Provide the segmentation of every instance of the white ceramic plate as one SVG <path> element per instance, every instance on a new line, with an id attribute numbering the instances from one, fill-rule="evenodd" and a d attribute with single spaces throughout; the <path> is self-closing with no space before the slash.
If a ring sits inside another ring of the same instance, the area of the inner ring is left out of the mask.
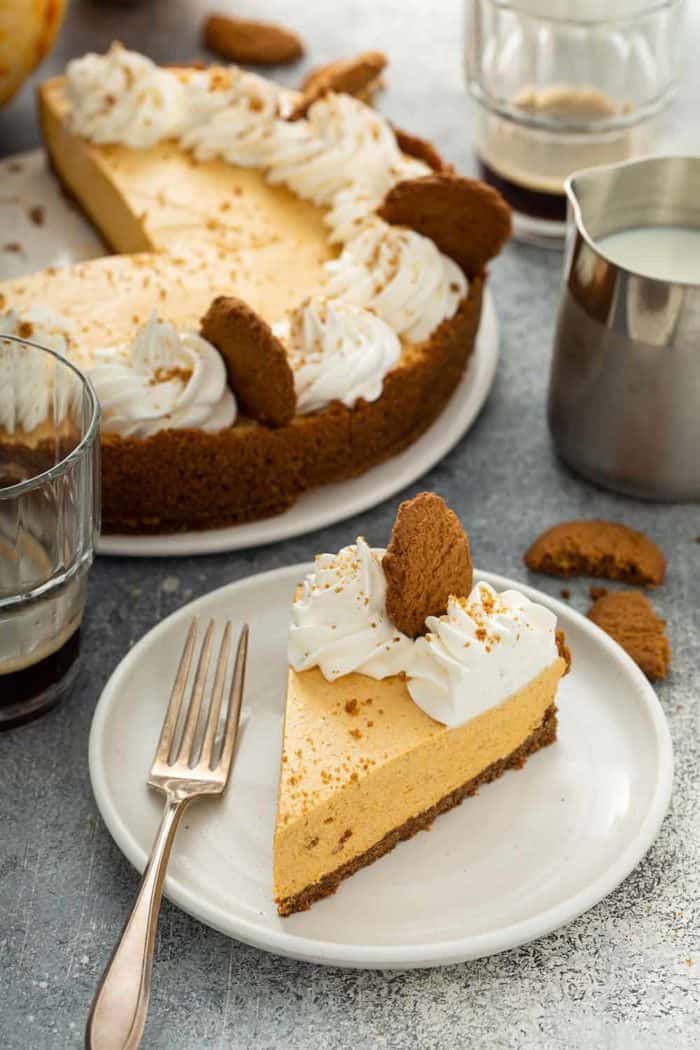
<path id="1" fill-rule="evenodd" d="M 300 535 L 359 513 L 382 502 L 426 473 L 454 447 L 473 424 L 491 389 L 498 361 L 498 324 L 493 301 L 487 289 L 475 352 L 466 372 L 444 411 L 427 432 L 404 452 L 356 478 L 306 493 L 286 512 L 272 518 L 226 528 L 156 536 L 107 535 L 99 540 L 98 551 L 104 554 L 142 556 L 172 556 L 213 553 L 259 546 Z M 47 168 L 43 151 L 35 151 L 0 162 L 0 228 L 3 242 L 0 246 L 0 280 L 13 278 L 50 265 L 59 266 L 104 254 L 104 247 L 90 225 L 61 193 L 58 184 Z M 30 216 L 37 204 L 45 210 L 40 226 Z"/>
<path id="2" fill-rule="evenodd" d="M 230 789 L 222 802 L 195 802 L 178 834 L 164 890 L 170 899 L 197 918 L 231 936 L 268 951 L 318 963 L 371 968 L 401 968 L 449 964 L 506 950 L 548 933 L 596 904 L 628 875 L 649 849 L 667 809 L 672 779 L 672 751 L 666 720 L 654 691 L 627 655 L 588 619 L 534 589 L 485 572 L 476 574 L 501 589 L 513 586 L 556 611 L 572 651 L 575 665 L 559 689 L 560 735 L 557 743 L 532 757 L 523 772 L 510 772 L 437 821 L 429 834 L 420 834 L 342 884 L 337 894 L 288 919 L 279 919 L 271 898 L 271 855 L 283 714 L 288 613 L 294 587 L 309 566 L 298 565 L 258 575 L 221 588 L 180 609 L 153 629 L 128 653 L 107 684 L 96 709 L 90 737 L 90 773 L 97 804 L 111 834 L 128 859 L 142 871 L 159 820 L 160 800 L 145 784 L 173 676 L 173 654 L 179 652 L 192 615 L 250 621 L 251 643 L 241 738 Z"/>

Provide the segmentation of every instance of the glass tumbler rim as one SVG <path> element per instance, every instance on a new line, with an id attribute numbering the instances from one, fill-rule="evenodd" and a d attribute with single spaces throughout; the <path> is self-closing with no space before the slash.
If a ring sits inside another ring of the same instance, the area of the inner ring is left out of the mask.
<path id="1" fill-rule="evenodd" d="M 12 485 L 0 488 L 0 500 L 16 498 L 62 476 L 73 464 L 81 459 L 93 445 L 99 431 L 100 409 L 99 403 L 95 390 L 89 377 L 64 355 L 46 346 L 22 337 L 1 333 L 0 341 L 8 341 L 21 345 L 28 346 L 52 356 L 76 375 L 83 389 L 87 393 L 90 410 L 90 419 L 83 435 L 78 443 L 63 458 L 48 469 Z"/>
<path id="2" fill-rule="evenodd" d="M 571 15 L 560 15 L 531 10 L 520 0 L 485 0 L 485 2 L 495 9 L 512 12 L 520 16 L 558 25 L 567 25 L 577 27 L 598 28 L 626 23 L 683 5 L 684 0 L 640 0 L 639 8 L 624 14 L 612 14 L 599 17 L 590 17 Z"/>

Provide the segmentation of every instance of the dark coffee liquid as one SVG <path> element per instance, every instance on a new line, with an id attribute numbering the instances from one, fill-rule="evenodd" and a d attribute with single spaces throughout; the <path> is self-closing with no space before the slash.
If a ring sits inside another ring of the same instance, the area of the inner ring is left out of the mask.
<path id="1" fill-rule="evenodd" d="M 478 158 L 479 173 L 483 180 L 498 190 L 515 211 L 543 220 L 557 222 L 565 222 L 567 213 L 566 198 L 564 193 L 551 193 L 529 188 L 505 178 L 485 163 L 482 159 Z"/>
<path id="2" fill-rule="evenodd" d="M 80 649 L 80 629 L 77 629 L 61 647 L 37 662 L 20 670 L 0 675 L 0 728 L 7 728 L 27 721 L 46 710 L 59 700 L 74 678 Z"/>

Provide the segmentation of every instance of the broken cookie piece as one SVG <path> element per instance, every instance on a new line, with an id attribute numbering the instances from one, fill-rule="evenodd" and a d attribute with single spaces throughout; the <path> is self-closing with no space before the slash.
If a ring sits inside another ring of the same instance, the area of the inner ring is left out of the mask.
<path id="1" fill-rule="evenodd" d="M 452 166 L 446 163 L 432 144 L 427 140 L 416 135 L 411 134 L 392 124 L 397 143 L 402 152 L 411 157 L 421 160 L 436 172 L 443 172 L 447 173 L 454 172 Z"/>
<path id="2" fill-rule="evenodd" d="M 530 570 L 563 577 L 586 575 L 654 587 L 662 583 L 665 573 L 665 558 L 658 546 L 645 535 L 622 524 L 598 520 L 579 520 L 559 524 L 547 530 L 536 539 L 524 556 L 525 564 Z"/>
<path id="3" fill-rule="evenodd" d="M 316 67 L 309 72 L 300 85 L 300 90 L 305 97 L 316 99 L 322 94 L 331 91 L 351 94 L 367 104 L 371 104 L 373 98 L 382 85 L 381 74 L 387 63 L 387 57 L 382 52 L 366 52 L 347 60 L 337 60 Z"/>
<path id="4" fill-rule="evenodd" d="M 206 19 L 203 32 L 204 43 L 212 51 L 231 61 L 238 63 L 264 65 L 288 64 L 298 59 L 303 55 L 304 49 L 300 37 L 292 31 L 276 24 L 218 14 L 213 14 Z"/>
<path id="5" fill-rule="evenodd" d="M 510 209 L 499 193 L 486 184 L 443 170 L 434 174 L 399 182 L 388 192 L 376 213 L 389 224 L 406 226 L 433 240 L 442 252 L 456 261 L 468 277 L 482 273 L 488 261 L 500 252 L 511 233 Z"/>
<path id="6" fill-rule="evenodd" d="M 402 632 L 412 638 L 423 633 L 427 616 L 441 616 L 446 612 L 448 599 L 451 595 L 469 595 L 472 588 L 472 564 L 467 536 L 457 516 L 436 493 L 424 492 L 399 506 L 392 533 L 382 564 L 387 583 L 386 608 L 392 623 Z"/>
<path id="7" fill-rule="evenodd" d="M 301 98 L 291 111 L 288 119 L 295 120 L 305 116 L 311 105 L 329 92 L 343 93 L 360 97 L 374 81 L 378 79 L 387 62 L 386 56 L 380 52 L 373 51 L 362 53 L 351 59 L 334 62 L 323 68 L 312 72 L 305 84 Z"/>
<path id="8" fill-rule="evenodd" d="M 637 591 L 616 591 L 598 598 L 587 614 L 589 619 L 593 621 L 622 647 L 648 677 L 653 680 L 665 678 L 669 670 L 671 655 L 669 643 L 665 633 L 665 621 L 658 617 L 652 605 L 645 595 Z"/>
<path id="9" fill-rule="evenodd" d="M 266 322 L 241 300 L 234 297 L 219 296 L 213 301 L 202 321 L 201 335 L 218 349 L 225 361 L 230 385 L 243 409 L 248 415 L 262 423 L 277 427 L 287 424 L 295 416 L 296 398 L 293 373 L 288 361 L 286 350 Z"/>

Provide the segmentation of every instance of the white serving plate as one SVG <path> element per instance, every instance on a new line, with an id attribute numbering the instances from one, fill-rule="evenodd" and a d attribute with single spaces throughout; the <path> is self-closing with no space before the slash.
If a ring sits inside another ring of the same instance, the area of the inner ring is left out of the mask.
<path id="1" fill-rule="evenodd" d="M 156 626 L 127 654 L 106 685 L 95 712 L 89 747 L 90 774 L 97 805 L 113 838 L 129 860 L 142 871 L 159 820 L 161 801 L 145 784 L 179 652 L 192 615 L 250 622 L 251 642 L 241 737 L 230 789 L 222 802 L 200 802 L 191 807 L 178 834 L 165 886 L 166 895 L 187 912 L 228 935 L 268 951 L 323 964 L 372 968 L 402 968 L 447 965 L 513 948 L 555 930 L 598 903 L 632 871 L 652 844 L 668 806 L 672 777 L 672 749 L 666 720 L 654 690 L 624 651 L 585 617 L 533 588 L 487 573 L 476 573 L 499 590 L 514 587 L 555 611 L 573 653 L 573 668 L 559 689 L 560 730 L 558 742 L 533 756 L 522 771 L 512 771 L 436 821 L 429 834 L 421 833 L 343 883 L 336 894 L 302 913 L 280 920 L 271 897 L 272 846 L 284 702 L 288 618 L 293 589 L 309 566 L 296 565 L 251 577 L 216 590 L 184 607 Z"/>

